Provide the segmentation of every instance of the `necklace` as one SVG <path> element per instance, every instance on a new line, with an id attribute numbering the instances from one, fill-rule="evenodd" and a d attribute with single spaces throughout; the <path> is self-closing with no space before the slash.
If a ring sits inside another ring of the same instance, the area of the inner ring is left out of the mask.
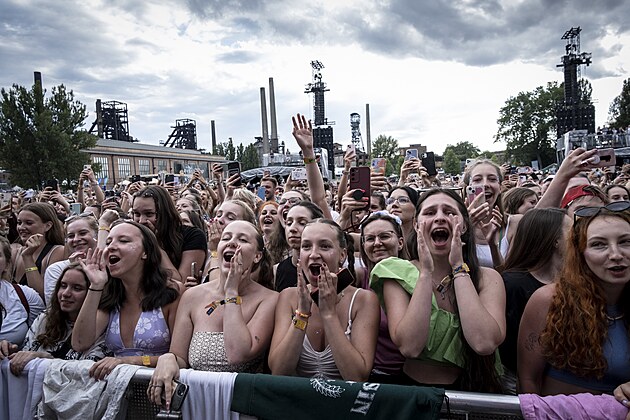
<path id="1" fill-rule="evenodd" d="M 613 323 L 618 320 L 623 319 L 625 315 L 623 314 L 613 317 L 612 317 L 607 314 L 606 315 L 605 314 L 606 318 L 610 323 Z"/>
<path id="2" fill-rule="evenodd" d="M 436 291 L 440 293 L 440 296 L 442 300 L 444 300 L 446 294 L 450 288 L 451 287 L 453 278 L 452 275 L 447 275 L 438 283 L 437 283 L 432 280 L 432 282 L 436 289 Z"/>

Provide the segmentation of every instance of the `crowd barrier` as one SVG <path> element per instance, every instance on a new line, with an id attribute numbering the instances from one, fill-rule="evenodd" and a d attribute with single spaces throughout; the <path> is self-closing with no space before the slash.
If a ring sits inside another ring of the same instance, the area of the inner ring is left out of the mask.
<path id="1" fill-rule="evenodd" d="M 500 395 L 451 391 L 446 391 L 446 395 L 441 412 L 440 419 L 502 420 L 522 419 L 519 400 L 517 396 Z M 138 370 L 131 381 L 127 390 L 121 412 L 122 418 L 133 420 L 145 420 L 154 419 L 159 410 L 158 407 L 149 402 L 146 396 L 146 389 L 153 370 L 148 368 Z"/>

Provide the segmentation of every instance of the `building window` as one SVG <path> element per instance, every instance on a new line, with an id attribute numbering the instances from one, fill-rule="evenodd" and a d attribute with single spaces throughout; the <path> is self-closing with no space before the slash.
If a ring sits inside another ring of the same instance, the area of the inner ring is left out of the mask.
<path id="1" fill-rule="evenodd" d="M 92 159 L 92 163 L 100 165 L 100 170 L 96 172 L 95 173 L 96 177 L 102 179 L 109 178 L 108 158 L 107 157 L 99 156 L 93 156 Z"/>
<path id="2" fill-rule="evenodd" d="M 130 158 L 126 158 L 120 157 L 118 159 L 118 175 L 120 179 L 124 179 L 130 176 L 131 174 L 131 167 Z"/>
<path id="3" fill-rule="evenodd" d="M 168 171 L 167 166 L 167 161 L 165 160 L 160 159 L 158 160 L 157 161 L 157 171 L 159 172 L 164 171 Z"/>
<path id="4" fill-rule="evenodd" d="M 139 171 L 138 175 L 147 175 L 151 173 L 150 170 L 150 163 L 149 159 L 139 159 L 138 161 Z"/>

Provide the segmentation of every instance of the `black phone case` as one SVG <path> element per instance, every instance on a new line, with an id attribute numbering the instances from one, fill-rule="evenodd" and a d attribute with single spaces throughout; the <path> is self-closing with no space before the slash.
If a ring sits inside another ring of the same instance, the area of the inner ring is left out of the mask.
<path id="1" fill-rule="evenodd" d="M 428 152 L 424 154 L 421 161 L 422 162 L 422 166 L 426 168 L 429 176 L 433 176 L 437 175 L 436 163 L 435 162 L 434 152 Z"/>
<path id="2" fill-rule="evenodd" d="M 371 188 L 370 169 L 369 167 L 350 167 L 349 184 L 349 189 L 351 190 L 358 189 L 363 190 L 362 196 L 358 198 L 358 194 L 352 198 L 359 199 L 366 197 L 370 198 L 371 193 L 370 188 Z M 369 208 L 369 200 L 366 204 L 366 208 Z"/>

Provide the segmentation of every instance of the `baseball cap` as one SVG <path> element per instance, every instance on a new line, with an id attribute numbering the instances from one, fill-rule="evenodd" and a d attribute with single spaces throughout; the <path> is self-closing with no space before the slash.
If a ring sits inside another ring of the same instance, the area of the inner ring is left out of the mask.
<path id="1" fill-rule="evenodd" d="M 579 185 L 572 187 L 567 191 L 562 200 L 561 205 L 563 209 L 567 207 L 574 201 L 578 198 L 586 196 L 596 196 L 595 192 L 590 188 L 589 189 L 590 185 Z"/>

